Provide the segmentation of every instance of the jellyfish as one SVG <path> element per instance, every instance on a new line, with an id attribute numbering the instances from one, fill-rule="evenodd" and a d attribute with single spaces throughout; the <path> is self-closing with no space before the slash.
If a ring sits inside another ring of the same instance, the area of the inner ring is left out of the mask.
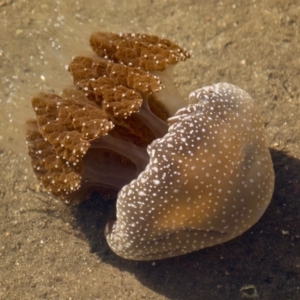
<path id="1" fill-rule="evenodd" d="M 105 229 L 105 235 L 110 248 L 121 257 L 134 260 L 154 260 L 177 256 L 225 242 L 238 236 L 247 230 L 259 220 L 270 202 L 274 186 L 274 173 L 271 159 L 264 135 L 264 128 L 254 101 L 247 92 L 229 83 L 218 83 L 190 92 L 189 103 L 180 96 L 173 81 L 173 69 L 176 64 L 190 57 L 187 51 L 166 39 L 144 34 L 120 34 L 97 32 L 91 35 L 90 44 L 95 54 L 90 56 L 76 56 L 67 68 L 73 77 L 74 86 L 66 89 L 60 95 L 40 93 L 31 100 L 37 119 L 27 121 L 27 142 L 34 172 L 47 190 L 66 203 L 78 203 L 88 198 L 93 190 L 98 190 L 103 195 L 113 193 L 117 196 L 115 220 L 109 221 Z"/>

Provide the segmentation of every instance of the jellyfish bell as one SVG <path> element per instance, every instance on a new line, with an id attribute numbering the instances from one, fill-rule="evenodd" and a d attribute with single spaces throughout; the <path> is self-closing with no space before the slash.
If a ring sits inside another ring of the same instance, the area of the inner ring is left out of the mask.
<path id="1" fill-rule="evenodd" d="M 274 173 L 270 154 L 265 142 L 263 126 L 253 100 L 247 93 L 235 86 L 227 83 L 220 83 L 191 92 L 190 96 L 196 102 L 181 109 L 169 120 L 170 126 L 167 135 L 152 142 L 148 149 L 150 160 L 145 170 L 129 184 L 123 187 L 119 193 L 117 203 L 117 216 L 114 224 L 109 224 L 106 229 L 106 238 L 113 251 L 124 258 L 136 260 L 148 260 L 161 259 L 180 255 L 228 241 L 238 236 L 255 224 L 265 211 L 271 199 L 274 186 Z"/>

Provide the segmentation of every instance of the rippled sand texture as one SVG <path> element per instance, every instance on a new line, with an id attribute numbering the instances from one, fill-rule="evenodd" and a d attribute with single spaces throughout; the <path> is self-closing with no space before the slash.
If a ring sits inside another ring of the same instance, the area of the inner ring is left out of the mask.
<path id="1" fill-rule="evenodd" d="M 159 1 L 103 1 L 103 5 L 92 3 L 87 6 L 82 1 L 33 1 L 0 1 L 1 26 L 0 61 L 0 157 L 1 164 L 0 203 L 0 299 L 109 299 L 243 299 L 248 296 L 254 299 L 299 299 L 300 277 L 300 232 L 299 131 L 300 126 L 299 57 L 300 50 L 299 31 L 300 9 L 297 1 Z M 181 257 L 158 262 L 127 262 L 116 256 L 110 251 L 103 236 L 104 227 L 109 217 L 109 208 L 96 198 L 93 205 L 87 203 L 78 209 L 69 210 L 49 196 L 36 180 L 31 171 L 24 139 L 24 121 L 32 116 L 30 98 L 38 92 L 56 93 L 72 82 L 65 69 L 74 54 L 89 55 L 86 45 L 90 33 L 99 30 L 114 32 L 144 32 L 166 37 L 185 47 L 192 52 L 192 58 L 175 68 L 175 81 L 180 92 L 187 99 L 189 91 L 218 82 L 230 82 L 247 91 L 257 102 L 258 108 L 264 121 L 268 144 L 271 148 L 276 172 L 275 192 L 270 206 L 262 218 L 251 230 L 231 242 Z"/>

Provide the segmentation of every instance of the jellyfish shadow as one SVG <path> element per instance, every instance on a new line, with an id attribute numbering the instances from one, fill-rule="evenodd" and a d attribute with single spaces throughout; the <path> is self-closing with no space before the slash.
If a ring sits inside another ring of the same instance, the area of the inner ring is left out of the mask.
<path id="1" fill-rule="evenodd" d="M 125 260 L 115 255 L 107 245 L 103 232 L 106 223 L 114 213 L 115 203 L 102 200 L 97 195 L 93 195 L 92 199 L 73 208 L 73 213 L 75 217 L 75 228 L 79 228 L 90 245 L 91 251 L 97 254 L 100 260 L 132 274 L 144 285 L 169 299 L 215 299 L 219 300 L 248 298 L 257 299 L 300 299 L 300 292 L 299 288 L 300 274 L 300 161 L 284 152 L 271 149 L 276 179 L 275 184 L 275 189 L 271 203 L 266 212 L 257 224 L 241 236 L 229 242 L 213 247 L 182 256 L 153 262 L 139 262 Z"/>

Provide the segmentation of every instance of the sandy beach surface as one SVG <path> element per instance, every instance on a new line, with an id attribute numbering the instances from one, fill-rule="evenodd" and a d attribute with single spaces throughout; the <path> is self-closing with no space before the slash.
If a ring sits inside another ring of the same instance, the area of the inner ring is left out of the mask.
<path id="1" fill-rule="evenodd" d="M 143 1 L 139 0 L 99 1 L 1 0 L 0 5 L 0 232 L 0 299 L 128 299 L 225 300 L 229 299 L 294 300 L 300 299 L 300 56 L 300 5 L 298 0 L 243 0 L 213 1 L 195 0 Z M 108 218 L 109 205 L 97 194 L 91 200 L 78 206 L 68 207 L 48 194 L 33 176 L 24 139 L 24 122 L 33 115 L 30 102 L 32 96 L 40 91 L 57 92 L 72 81 L 65 67 L 73 56 L 89 52 L 88 38 L 91 33 L 98 30 L 116 32 L 144 32 L 169 38 L 190 51 L 193 57 L 175 67 L 175 82 L 186 100 L 189 92 L 199 87 L 222 81 L 233 83 L 250 93 L 255 100 L 265 123 L 266 135 L 271 152 L 276 175 L 275 190 L 271 204 L 259 222 L 243 235 L 227 243 L 179 257 L 153 262 L 127 261 L 115 255 L 106 244 L 103 231 Z"/>

